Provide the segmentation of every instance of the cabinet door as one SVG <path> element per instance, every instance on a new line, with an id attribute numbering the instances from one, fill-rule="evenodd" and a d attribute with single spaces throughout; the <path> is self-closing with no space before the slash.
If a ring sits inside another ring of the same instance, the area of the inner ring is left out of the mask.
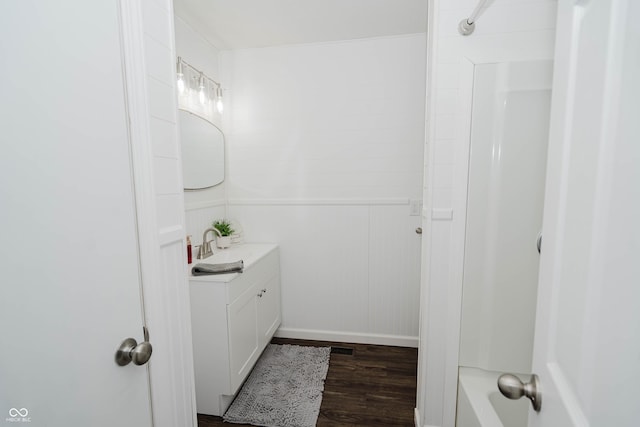
<path id="1" fill-rule="evenodd" d="M 261 346 L 266 346 L 279 326 L 281 322 L 280 295 L 280 279 L 278 274 L 266 282 L 259 286 L 258 295 L 262 295 L 258 300 L 258 333 Z"/>
<path id="2" fill-rule="evenodd" d="M 261 352 L 257 330 L 257 308 L 258 292 L 254 285 L 232 303 L 227 306 L 227 310 L 229 334 L 229 355 L 230 379 L 231 387 L 230 394 L 234 394 L 247 376 L 259 356 Z"/>

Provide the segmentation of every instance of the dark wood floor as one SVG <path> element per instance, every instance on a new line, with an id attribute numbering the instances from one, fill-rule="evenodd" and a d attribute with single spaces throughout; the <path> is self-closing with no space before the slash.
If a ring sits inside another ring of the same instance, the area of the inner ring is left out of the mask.
<path id="1" fill-rule="evenodd" d="M 353 349 L 353 355 L 332 353 L 317 425 L 319 427 L 370 426 L 413 426 L 416 395 L 417 361 L 417 349 L 412 348 L 297 340 L 274 338 L 272 342 L 278 344 L 287 344 L 340 347 Z M 223 423 L 222 418 L 199 414 L 198 419 L 199 427 L 229 426 L 244 426 L 246 425 Z"/>

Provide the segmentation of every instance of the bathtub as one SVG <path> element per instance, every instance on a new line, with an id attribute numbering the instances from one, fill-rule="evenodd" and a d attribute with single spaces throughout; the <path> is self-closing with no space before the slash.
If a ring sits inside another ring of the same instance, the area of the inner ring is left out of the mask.
<path id="1" fill-rule="evenodd" d="M 456 427 L 527 427 L 529 401 L 527 399 L 509 400 L 501 395 L 497 387 L 497 379 L 500 373 L 487 371 L 476 368 L 459 367 L 458 397 L 456 423 Z"/>

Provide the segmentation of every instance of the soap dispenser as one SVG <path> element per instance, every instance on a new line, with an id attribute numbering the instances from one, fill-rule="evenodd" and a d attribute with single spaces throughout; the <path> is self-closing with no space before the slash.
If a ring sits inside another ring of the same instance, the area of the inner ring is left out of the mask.
<path id="1" fill-rule="evenodd" d="M 187 254 L 188 264 L 191 264 L 192 262 L 192 252 L 191 235 L 188 235 L 187 238 Z"/>

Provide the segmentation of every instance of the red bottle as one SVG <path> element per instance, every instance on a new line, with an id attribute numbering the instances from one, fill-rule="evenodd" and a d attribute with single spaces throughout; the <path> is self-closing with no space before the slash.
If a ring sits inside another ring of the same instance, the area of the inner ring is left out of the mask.
<path id="1" fill-rule="evenodd" d="M 192 252 L 191 237 L 189 234 L 187 237 L 187 252 L 188 264 L 191 264 L 192 262 Z"/>

